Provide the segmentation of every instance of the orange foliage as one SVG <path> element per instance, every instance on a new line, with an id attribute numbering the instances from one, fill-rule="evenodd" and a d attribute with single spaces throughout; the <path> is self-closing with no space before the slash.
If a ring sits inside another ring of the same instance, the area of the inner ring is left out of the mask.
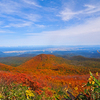
<path id="1" fill-rule="evenodd" d="M 5 71 L 0 71 L 0 79 L 2 79 L 6 84 L 10 84 L 12 82 L 22 83 L 24 85 L 29 86 L 32 90 L 36 91 L 36 93 L 40 94 L 43 92 L 40 89 L 47 86 L 56 87 L 66 87 L 68 90 L 70 87 L 70 91 L 73 91 L 73 94 L 79 93 L 79 92 L 83 91 L 83 87 L 82 89 L 83 83 L 87 83 L 87 79 L 89 78 L 89 75 L 82 75 L 80 74 L 84 74 L 88 73 L 88 68 L 86 67 L 87 68 L 80 66 L 82 67 L 71 65 L 70 66 L 67 62 L 69 61 L 63 58 L 54 56 L 55 55 L 49 55 L 43 54 L 32 58 L 32 59 L 17 67 L 13 67 L 3 64 L 0 63 L 0 70 L 4 70 Z M 47 91 L 49 96 L 53 94 L 49 91 Z M 100 71 L 100 69 L 95 69 L 99 71 Z M 8 71 L 10 72 L 7 72 Z M 75 75 L 76 74 L 78 75 Z"/>

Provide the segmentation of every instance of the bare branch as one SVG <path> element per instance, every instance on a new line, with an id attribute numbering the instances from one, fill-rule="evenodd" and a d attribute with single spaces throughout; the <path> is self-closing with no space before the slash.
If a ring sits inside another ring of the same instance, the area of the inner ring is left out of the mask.
<path id="1" fill-rule="evenodd" d="M 100 52 L 98 50 L 97 51 L 100 55 Z"/>

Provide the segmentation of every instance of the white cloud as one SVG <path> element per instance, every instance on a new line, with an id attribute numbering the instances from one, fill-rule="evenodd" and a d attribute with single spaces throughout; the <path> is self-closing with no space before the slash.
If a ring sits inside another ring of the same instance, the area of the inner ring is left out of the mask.
<path id="1" fill-rule="evenodd" d="M 69 45 L 72 44 L 70 45 L 75 44 L 85 44 L 83 45 L 88 44 L 100 44 L 100 27 L 99 29 L 100 23 L 100 17 L 97 17 L 99 18 L 89 20 L 83 24 L 72 27 L 65 29 L 54 31 L 46 31 L 39 33 L 30 33 L 26 34 L 29 35 L 27 39 L 31 42 L 32 40 L 34 43 L 38 43 L 37 42 L 43 45 L 43 43 L 46 44 L 56 44 L 54 45 L 58 44 L 60 45 L 64 44 L 62 45 L 69 44 Z"/>
<path id="2" fill-rule="evenodd" d="M 64 11 L 60 12 L 60 16 L 59 14 L 58 16 L 62 17 L 62 20 L 67 21 L 73 18 L 76 13 L 72 12 L 71 9 L 66 8 Z"/>
<path id="3" fill-rule="evenodd" d="M 100 7 L 98 6 L 86 4 L 84 5 L 85 9 L 77 11 L 73 11 L 72 9 L 66 8 L 62 11 L 61 11 L 59 15 L 56 15 L 62 18 L 62 20 L 67 21 L 77 17 L 81 17 L 80 16 L 82 17 L 83 15 L 86 16 L 90 16 L 92 14 L 98 13 L 99 12 L 100 14 Z"/>
<path id="4" fill-rule="evenodd" d="M 85 8 L 87 9 L 82 11 L 87 13 L 85 14 L 90 14 L 100 12 L 100 7 L 99 6 L 91 5 L 83 5 L 88 8 Z"/>
<path id="5" fill-rule="evenodd" d="M 18 27 L 16 28 L 20 27 L 24 27 L 28 26 L 28 27 L 32 26 L 32 27 L 45 28 L 47 26 L 43 25 L 39 24 L 41 25 L 38 24 L 34 24 L 33 22 L 29 21 L 21 21 L 23 22 L 15 23 L 11 23 L 7 25 L 4 26 L 4 28 L 11 27 Z"/>
<path id="6" fill-rule="evenodd" d="M 0 30 L 0 33 L 5 33 L 7 31 Z"/>
<path id="7" fill-rule="evenodd" d="M 30 26 L 34 23 L 30 22 L 24 22 L 22 23 L 18 23 L 16 24 L 12 23 L 8 25 L 4 26 L 7 27 L 23 27 Z"/>
<path id="8" fill-rule="evenodd" d="M 21 5 L 16 2 L 9 0 L 10 1 L 5 1 L 3 0 L 3 2 L 0 2 L 0 13 L 4 13 L 8 14 L 17 12 L 19 10 L 20 6 Z"/>
<path id="9" fill-rule="evenodd" d="M 72 27 L 70 27 L 66 29 L 59 30 L 55 31 L 45 31 L 40 34 L 47 35 L 47 34 L 52 35 L 65 36 L 69 36 L 82 34 L 86 34 L 91 33 L 100 32 L 100 27 L 99 29 L 100 23 L 100 17 L 97 17 L 99 18 L 89 20 L 83 24 Z M 34 34 L 34 33 L 33 32 L 33 34 Z"/>
<path id="10" fill-rule="evenodd" d="M 47 26 L 43 25 L 35 24 L 37 27 L 41 28 L 45 28 Z"/>
<path id="11" fill-rule="evenodd" d="M 23 18 L 31 21 L 37 21 L 42 17 L 40 15 L 36 14 L 31 14 L 33 13 L 29 14 L 24 14 L 24 12 L 21 16 L 23 15 Z"/>
<path id="12" fill-rule="evenodd" d="M 23 0 L 24 2 L 30 5 L 31 5 L 38 7 L 42 7 L 35 2 L 36 1 L 28 0 Z"/>
<path id="13" fill-rule="evenodd" d="M 93 5 L 86 4 L 83 6 L 87 7 L 86 11 L 87 11 L 97 8 Z"/>
<path id="14" fill-rule="evenodd" d="M 0 2 L 0 17 L 2 21 L 2 24 L 0 21 L 0 25 L 2 25 L 2 28 L 15 27 L 22 27 L 31 26 L 35 23 L 34 22 L 40 21 L 38 20 L 42 17 L 40 16 L 42 15 L 36 14 L 33 12 L 28 12 L 24 10 L 25 8 L 26 10 L 27 6 L 24 6 L 21 1 L 16 2 L 12 0 L 6 0 L 8 1 L 3 0 L 1 1 Z M 41 25 L 39 26 L 37 27 L 45 27 Z M 33 4 L 32 2 L 28 1 L 29 4 L 29 2 Z M 27 9 L 32 10 L 30 8 Z M 36 5 L 34 5 L 35 6 L 36 8 Z M 24 0 L 26 1 L 28 0 Z M 33 3 L 35 4 L 35 2 Z"/>
<path id="15" fill-rule="evenodd" d="M 0 30 L 0 33 L 6 33 L 4 34 L 9 33 L 15 33 L 15 32 L 8 30 Z"/>

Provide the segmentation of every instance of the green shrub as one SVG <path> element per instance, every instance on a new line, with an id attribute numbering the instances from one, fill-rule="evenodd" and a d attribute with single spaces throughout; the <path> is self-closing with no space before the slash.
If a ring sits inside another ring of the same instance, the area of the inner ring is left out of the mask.
<path id="1" fill-rule="evenodd" d="M 33 99 L 34 97 L 34 95 L 30 89 L 29 91 L 27 86 L 23 86 L 20 84 L 13 84 L 13 83 L 9 85 L 2 85 L 0 88 L 1 92 L 0 95 L 0 99 L 3 100 L 22 100 Z"/>

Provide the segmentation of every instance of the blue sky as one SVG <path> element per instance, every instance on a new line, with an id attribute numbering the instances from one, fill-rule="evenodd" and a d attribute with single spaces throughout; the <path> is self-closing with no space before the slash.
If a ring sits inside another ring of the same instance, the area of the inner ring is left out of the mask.
<path id="1" fill-rule="evenodd" d="M 49 45 L 100 45 L 100 0 L 0 0 L 0 46 L 30 46 Z"/>

